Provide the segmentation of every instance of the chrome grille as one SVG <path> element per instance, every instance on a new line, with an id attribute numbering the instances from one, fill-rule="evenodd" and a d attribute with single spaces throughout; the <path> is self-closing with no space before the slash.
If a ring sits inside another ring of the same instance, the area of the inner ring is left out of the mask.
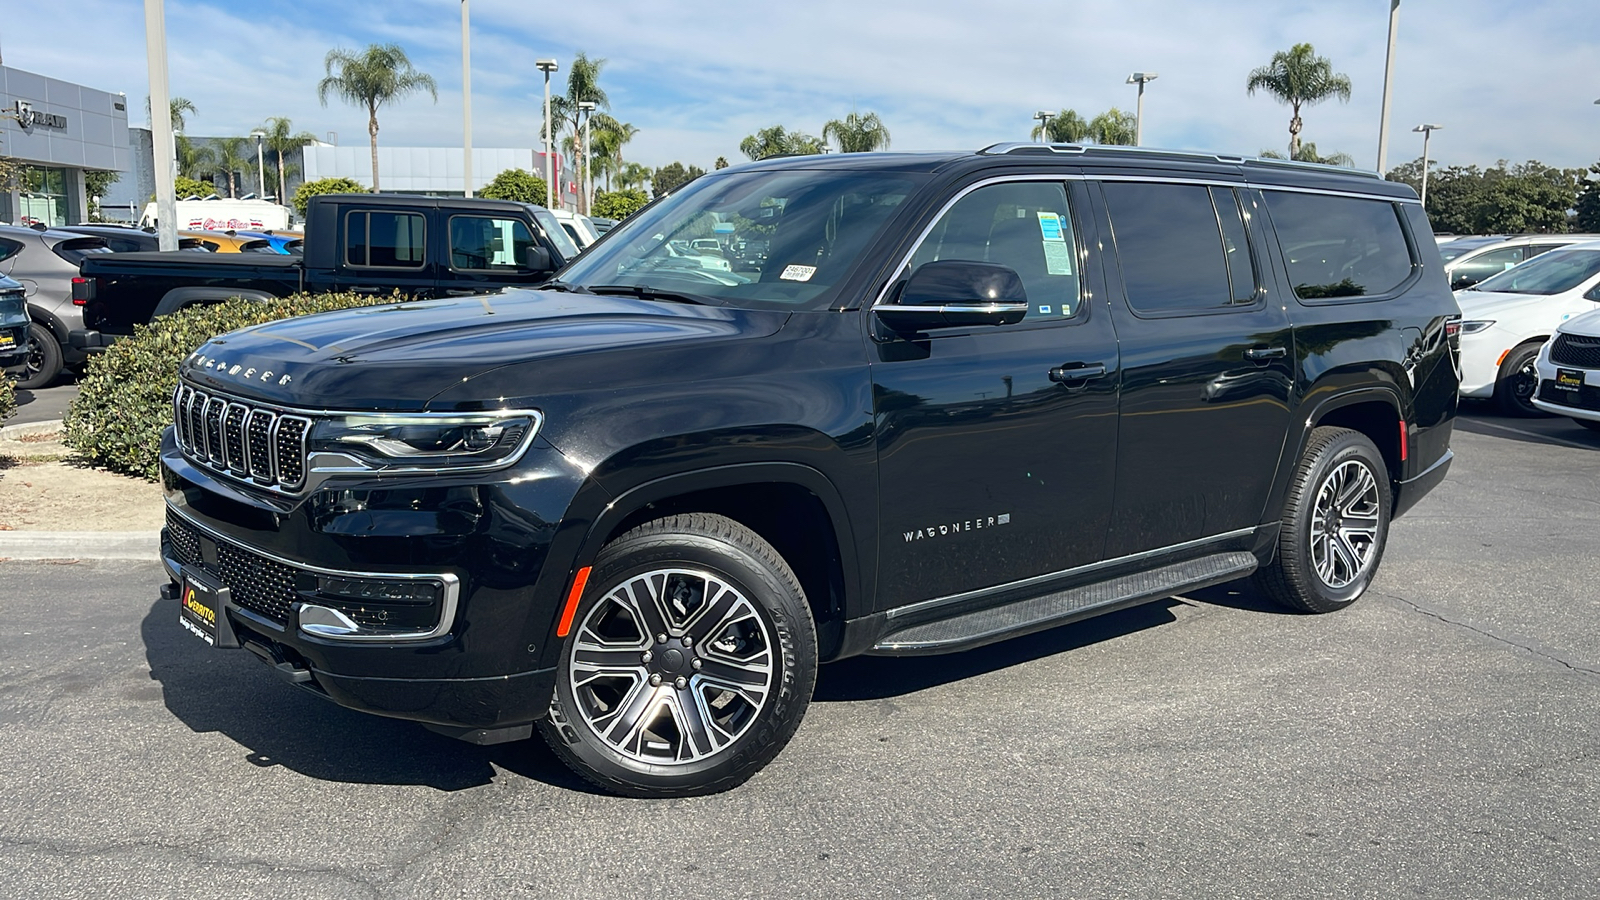
<path id="1" fill-rule="evenodd" d="M 186 458 L 205 468 L 271 488 L 293 490 L 303 484 L 310 419 L 180 385 L 173 397 L 176 439 Z"/>
<path id="2" fill-rule="evenodd" d="M 1569 365 L 1583 368 L 1600 369 L 1600 337 L 1593 337 L 1563 333 L 1558 335 L 1551 347 L 1550 358 L 1552 363 L 1559 365 Z"/>

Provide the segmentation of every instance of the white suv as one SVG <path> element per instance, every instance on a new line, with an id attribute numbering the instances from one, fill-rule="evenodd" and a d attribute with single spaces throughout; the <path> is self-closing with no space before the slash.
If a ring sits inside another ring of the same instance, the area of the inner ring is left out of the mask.
<path id="1" fill-rule="evenodd" d="M 1580 425 L 1594 431 L 1600 431 L 1600 309 L 1573 317 L 1559 326 L 1554 337 L 1543 346 L 1535 362 L 1539 389 L 1532 399 L 1533 405 L 1544 411 L 1570 417 Z"/>
<path id="2" fill-rule="evenodd" d="M 1539 383 L 1534 364 L 1542 345 L 1567 320 L 1595 309 L 1600 302 L 1600 240 L 1552 251 L 1455 294 L 1463 315 L 1460 337 L 1461 380 L 1459 389 L 1461 397 L 1493 398 L 1501 411 L 1511 415 L 1538 415 L 1542 409 L 1532 401 Z"/>

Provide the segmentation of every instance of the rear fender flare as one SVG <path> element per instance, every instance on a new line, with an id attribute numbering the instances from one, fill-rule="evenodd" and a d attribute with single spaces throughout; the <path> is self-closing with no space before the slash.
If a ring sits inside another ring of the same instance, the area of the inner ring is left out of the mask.
<path id="1" fill-rule="evenodd" d="M 219 302 L 236 297 L 261 302 L 267 302 L 278 298 L 274 295 L 263 291 L 246 289 L 229 289 L 213 287 L 184 287 L 173 289 L 163 296 L 152 314 L 152 318 L 163 316 L 192 305 Z"/>

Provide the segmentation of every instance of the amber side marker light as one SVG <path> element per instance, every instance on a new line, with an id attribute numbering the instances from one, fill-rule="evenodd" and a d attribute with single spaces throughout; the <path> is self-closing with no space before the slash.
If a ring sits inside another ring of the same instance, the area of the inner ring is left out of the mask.
<path id="1" fill-rule="evenodd" d="M 577 608 L 590 573 L 591 567 L 585 566 L 577 571 L 575 576 L 559 622 L 556 634 L 558 638 L 565 638 L 569 633 Z"/>
<path id="2" fill-rule="evenodd" d="M 1408 457 L 1408 436 L 1407 423 L 1402 418 L 1399 422 L 1399 443 L 1400 459 L 1403 463 Z"/>

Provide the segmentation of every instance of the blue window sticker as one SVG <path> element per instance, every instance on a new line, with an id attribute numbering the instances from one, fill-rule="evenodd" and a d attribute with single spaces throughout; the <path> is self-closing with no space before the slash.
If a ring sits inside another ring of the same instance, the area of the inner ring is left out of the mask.
<path id="1" fill-rule="evenodd" d="M 1038 216 L 1042 239 L 1048 241 L 1064 241 L 1064 237 L 1061 220 L 1058 214 L 1047 212 L 1038 212 Z"/>
<path id="2" fill-rule="evenodd" d="M 1051 305 L 1040 305 L 1038 308 L 1038 312 L 1042 314 L 1050 314 L 1052 310 Z"/>

